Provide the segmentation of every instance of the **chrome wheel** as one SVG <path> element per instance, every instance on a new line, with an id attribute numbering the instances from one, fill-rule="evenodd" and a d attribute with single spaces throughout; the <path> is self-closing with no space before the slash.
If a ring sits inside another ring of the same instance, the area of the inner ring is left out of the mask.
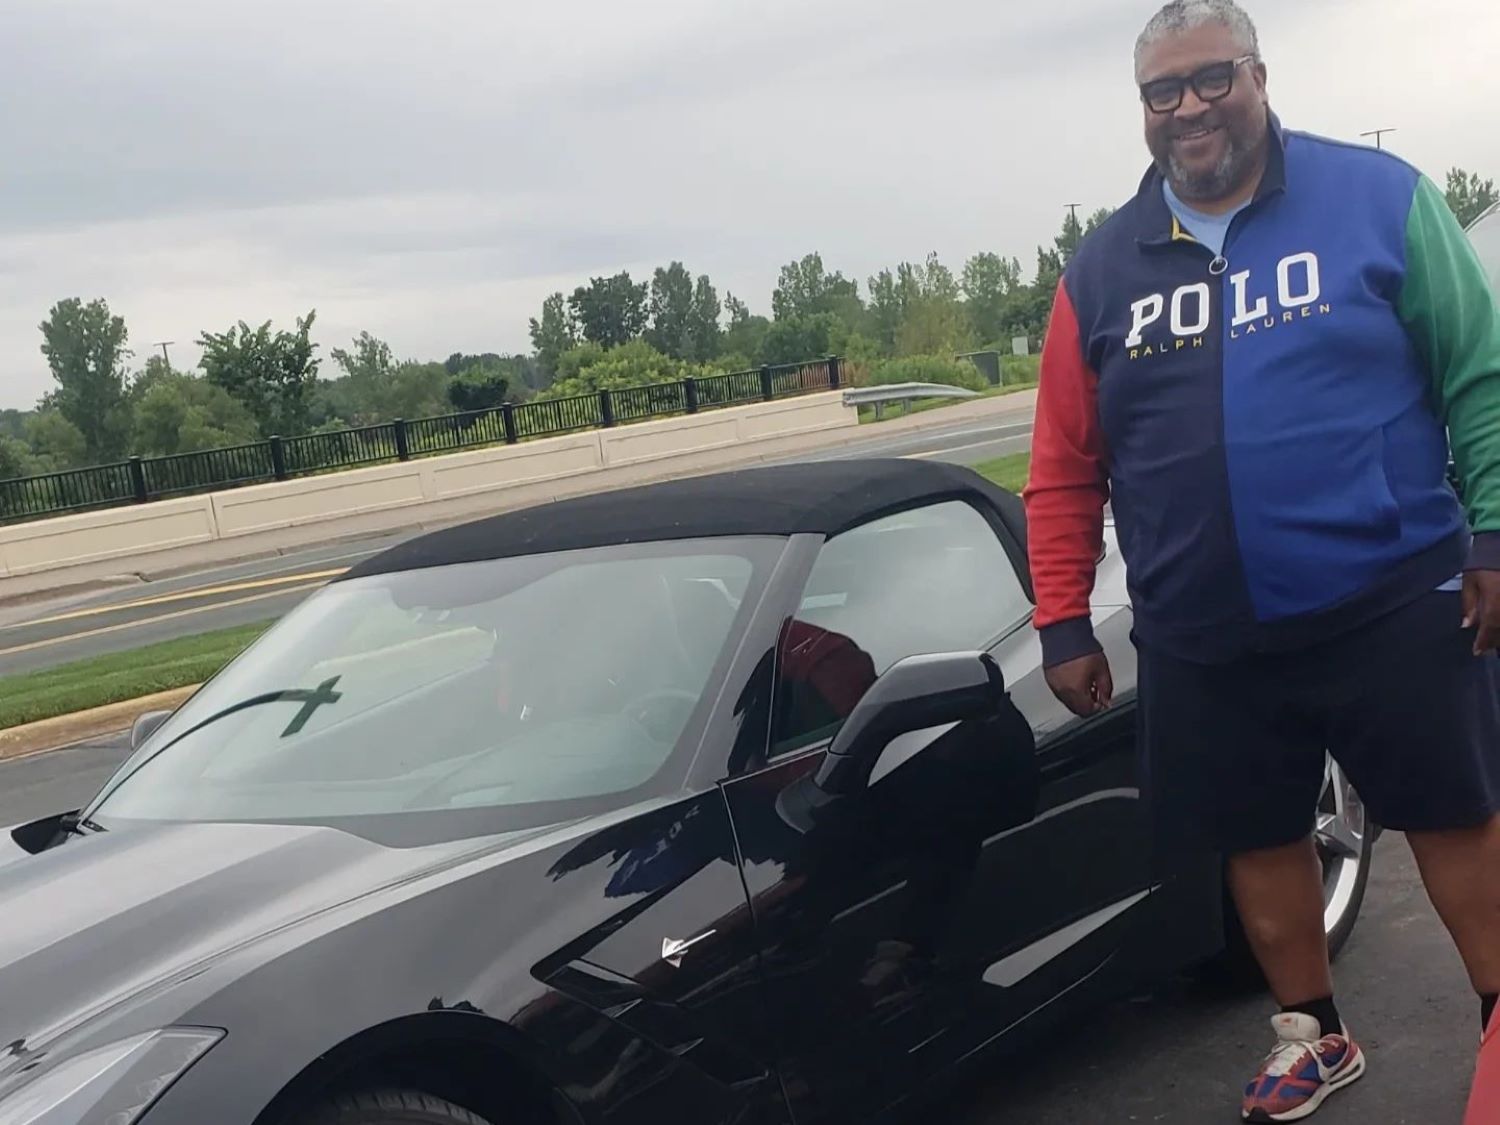
<path id="1" fill-rule="evenodd" d="M 1325 930 L 1330 936 L 1345 936 L 1359 908 L 1370 861 L 1370 826 L 1362 800 L 1331 756 L 1326 760 L 1322 793 L 1319 800 L 1315 838 L 1324 876 Z"/>

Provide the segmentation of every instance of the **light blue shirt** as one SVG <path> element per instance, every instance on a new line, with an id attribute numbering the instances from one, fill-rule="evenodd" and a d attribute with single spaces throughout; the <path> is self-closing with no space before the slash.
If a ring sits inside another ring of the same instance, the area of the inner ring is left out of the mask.
<path id="1" fill-rule="evenodd" d="M 1234 218 L 1249 205 L 1249 201 L 1221 215 L 1206 214 L 1190 207 L 1177 196 L 1168 182 L 1163 179 L 1163 193 L 1166 203 L 1182 228 L 1196 240 L 1208 248 L 1217 256 L 1222 256 L 1225 241 L 1230 226 Z M 1437 590 L 1443 592 L 1454 592 L 1462 589 L 1461 574 L 1440 585 Z"/>
<path id="2" fill-rule="evenodd" d="M 1168 206 L 1182 227 L 1198 241 L 1209 248 L 1216 255 L 1222 255 L 1225 239 L 1233 219 L 1249 205 L 1249 201 L 1221 215 L 1205 214 L 1190 207 L 1179 198 L 1168 183 L 1163 180 L 1163 193 Z"/>

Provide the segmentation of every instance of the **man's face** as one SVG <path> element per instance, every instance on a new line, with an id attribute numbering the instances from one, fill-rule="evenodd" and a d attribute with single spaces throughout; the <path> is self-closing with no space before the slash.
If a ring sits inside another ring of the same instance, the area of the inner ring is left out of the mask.
<path id="1" fill-rule="evenodd" d="M 1233 68 L 1231 93 L 1216 100 L 1203 100 L 1188 82 L 1179 107 L 1161 114 L 1143 103 L 1146 143 L 1159 168 L 1182 199 L 1204 203 L 1217 202 L 1241 189 L 1257 164 L 1268 129 L 1265 66 L 1254 60 Z M 1246 54 L 1227 27 L 1211 24 L 1165 37 L 1150 47 L 1141 55 L 1138 78 L 1142 84 L 1165 78 L 1187 78 L 1209 65 L 1227 63 Z"/>

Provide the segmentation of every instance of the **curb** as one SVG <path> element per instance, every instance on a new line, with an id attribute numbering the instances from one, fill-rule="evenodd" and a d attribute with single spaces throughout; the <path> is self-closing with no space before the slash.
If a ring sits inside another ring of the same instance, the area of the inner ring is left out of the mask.
<path id="1" fill-rule="evenodd" d="M 0 762 L 20 759 L 63 749 L 91 739 L 128 730 L 140 715 L 155 710 L 174 710 L 196 691 L 199 685 L 184 687 L 18 726 L 0 731 Z"/>

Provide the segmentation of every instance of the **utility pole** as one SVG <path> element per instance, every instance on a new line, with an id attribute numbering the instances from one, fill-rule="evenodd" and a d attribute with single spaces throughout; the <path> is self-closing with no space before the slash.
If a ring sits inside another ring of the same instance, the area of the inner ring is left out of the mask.
<path id="1" fill-rule="evenodd" d="M 164 361 L 169 372 L 171 371 L 170 361 L 168 351 L 169 345 L 175 344 L 175 341 L 159 341 L 154 345 L 162 349 Z"/>
<path id="2" fill-rule="evenodd" d="M 1077 222 L 1077 208 L 1083 205 L 1079 203 L 1069 203 L 1064 206 L 1070 209 L 1072 220 L 1076 225 Z"/>
<path id="3" fill-rule="evenodd" d="M 1382 149 L 1383 147 L 1381 139 L 1384 133 L 1398 131 L 1394 128 L 1384 128 L 1361 133 L 1360 136 L 1365 137 L 1375 136 L 1377 149 Z"/>

